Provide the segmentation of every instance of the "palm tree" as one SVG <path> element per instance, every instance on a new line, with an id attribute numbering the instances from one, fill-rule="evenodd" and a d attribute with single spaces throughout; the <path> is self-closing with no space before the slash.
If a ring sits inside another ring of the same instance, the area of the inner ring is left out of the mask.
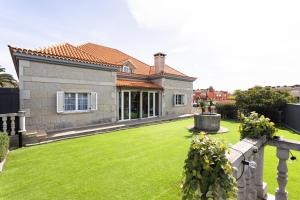
<path id="1" fill-rule="evenodd" d="M 0 67 L 0 87 L 16 87 L 18 86 L 17 81 L 13 78 L 14 77 L 10 74 L 5 73 L 5 67 L 4 69 L 1 65 Z"/>

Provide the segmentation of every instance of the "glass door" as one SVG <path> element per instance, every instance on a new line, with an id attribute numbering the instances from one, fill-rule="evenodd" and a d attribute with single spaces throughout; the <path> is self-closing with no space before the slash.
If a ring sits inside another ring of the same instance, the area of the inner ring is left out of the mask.
<path id="1" fill-rule="evenodd" d="M 123 120 L 131 119 L 129 118 L 130 116 L 130 92 L 128 91 L 124 91 L 123 94 Z"/>
<path id="2" fill-rule="evenodd" d="M 142 116 L 143 118 L 147 118 L 148 116 L 148 92 L 143 92 L 142 95 Z"/>
<path id="3" fill-rule="evenodd" d="M 131 91 L 130 94 L 131 92 L 131 115 L 130 113 L 131 119 L 138 119 L 140 114 L 140 92 L 135 92 Z"/>
<path id="4" fill-rule="evenodd" d="M 151 117 L 155 116 L 155 94 L 156 93 L 152 92 L 147 93 L 149 94 L 149 117 Z"/>

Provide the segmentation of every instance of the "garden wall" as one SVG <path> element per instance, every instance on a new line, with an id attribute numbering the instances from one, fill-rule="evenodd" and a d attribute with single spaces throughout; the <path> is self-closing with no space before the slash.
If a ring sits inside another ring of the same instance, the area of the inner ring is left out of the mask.
<path id="1" fill-rule="evenodd" d="M 298 133 L 300 133 L 300 104 L 287 104 L 285 110 L 285 123 L 288 128 L 290 128 Z"/>

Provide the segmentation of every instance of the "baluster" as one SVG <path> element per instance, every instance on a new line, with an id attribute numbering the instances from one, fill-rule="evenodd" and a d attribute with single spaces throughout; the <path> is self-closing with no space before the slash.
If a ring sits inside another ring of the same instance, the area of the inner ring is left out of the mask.
<path id="1" fill-rule="evenodd" d="M 11 116 L 10 118 L 11 122 L 11 135 L 15 135 L 15 116 Z"/>
<path id="2" fill-rule="evenodd" d="M 4 132 L 8 131 L 7 130 L 7 116 L 6 116 L 2 117 L 3 133 Z"/>
<path id="3" fill-rule="evenodd" d="M 255 182 L 256 184 L 256 170 L 258 169 L 254 168 L 249 168 L 250 174 L 250 187 L 248 191 L 249 191 L 248 195 L 248 199 L 252 200 L 256 200 L 257 198 L 257 192 Z M 251 155 L 251 161 L 252 159 L 255 163 L 256 161 L 256 156 L 257 158 L 256 154 L 257 156 L 256 152 L 252 157 Z"/>
<path id="4" fill-rule="evenodd" d="M 251 174 L 250 167 L 246 165 L 245 166 L 245 173 L 244 171 L 245 175 L 246 188 L 245 192 L 246 190 L 246 199 L 249 200 L 250 200 L 249 196 L 250 190 L 250 184 Z"/>
<path id="5" fill-rule="evenodd" d="M 279 147 L 277 149 L 277 156 L 279 159 L 279 161 L 277 169 L 277 178 L 278 186 L 277 190 L 275 194 L 275 200 L 287 200 L 288 198 L 288 194 L 286 190 L 285 190 L 287 183 L 288 173 L 287 175 L 288 170 L 286 161 L 288 160 L 289 156 L 289 150 L 287 149 L 283 149 Z"/>
<path id="6" fill-rule="evenodd" d="M 264 191 L 263 177 L 264 169 L 264 146 L 262 146 L 259 150 L 256 156 L 256 161 L 257 165 L 256 172 L 256 181 L 257 197 L 261 199 L 266 199 L 266 191 Z"/>
<path id="7" fill-rule="evenodd" d="M 239 179 L 237 182 L 238 190 L 238 200 L 245 200 L 246 192 L 246 187 L 245 176 L 245 172 L 242 176 L 241 175 L 240 173 L 238 176 L 241 176 L 240 178 Z M 246 169 L 246 166 L 244 166 L 242 163 L 239 168 L 239 171 L 242 173 L 243 169 L 242 168 L 245 167 L 244 169 L 245 171 Z"/>

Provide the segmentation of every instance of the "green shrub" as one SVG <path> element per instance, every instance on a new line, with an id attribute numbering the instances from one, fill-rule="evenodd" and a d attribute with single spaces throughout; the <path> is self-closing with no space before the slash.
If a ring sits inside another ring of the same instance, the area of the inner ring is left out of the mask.
<path id="1" fill-rule="evenodd" d="M 226 103 L 228 104 L 217 103 L 216 106 L 217 113 L 221 114 L 222 118 L 227 119 L 237 119 L 238 117 L 238 111 L 237 107 L 235 103 Z"/>
<path id="2" fill-rule="evenodd" d="M 224 199 L 235 199 L 236 195 L 236 183 L 235 179 L 232 174 L 232 167 L 226 156 L 228 150 L 226 146 L 223 142 L 214 140 L 206 136 L 203 132 L 193 138 L 188 155 L 187 159 L 185 161 L 182 184 L 182 190 L 183 194 L 182 199 L 185 200 L 201 200 Z"/>
<path id="3" fill-rule="evenodd" d="M 238 90 L 235 93 L 235 98 L 237 107 L 239 111 L 243 113 L 248 114 L 253 111 L 254 111 L 269 118 L 276 123 L 281 121 L 279 113 L 283 111 L 286 104 L 287 103 L 295 102 L 295 98 L 290 95 L 288 91 L 283 91 L 275 90 L 270 87 L 263 87 L 257 86 L 244 91 Z"/>
<path id="4" fill-rule="evenodd" d="M 246 118 L 243 114 L 241 117 L 241 123 L 239 127 L 239 131 L 241 135 L 241 139 L 243 139 L 247 137 L 252 138 L 259 138 L 264 135 L 266 135 L 267 138 L 272 138 L 276 130 L 275 128 L 275 124 L 272 122 L 271 122 L 269 118 L 266 118 L 262 115 L 259 117 L 258 113 L 254 112 L 250 112 L 252 113 L 247 117 Z"/>
<path id="5" fill-rule="evenodd" d="M 0 132 L 0 162 L 4 159 L 7 153 L 9 143 L 9 139 L 7 133 Z"/>

